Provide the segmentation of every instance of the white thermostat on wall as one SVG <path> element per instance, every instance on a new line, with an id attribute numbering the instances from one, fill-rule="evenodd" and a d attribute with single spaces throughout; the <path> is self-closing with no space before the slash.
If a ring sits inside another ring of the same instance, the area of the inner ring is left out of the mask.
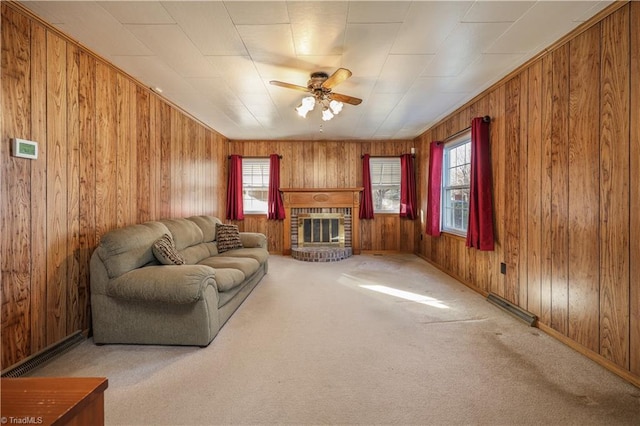
<path id="1" fill-rule="evenodd" d="M 37 159 L 38 155 L 38 142 L 32 141 L 16 138 L 12 138 L 12 155 L 16 157 L 28 158 L 29 159 Z"/>

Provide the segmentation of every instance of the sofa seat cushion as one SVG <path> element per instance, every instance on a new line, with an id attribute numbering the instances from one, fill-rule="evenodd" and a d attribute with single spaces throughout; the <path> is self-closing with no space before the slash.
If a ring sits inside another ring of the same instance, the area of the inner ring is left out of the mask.
<path id="1" fill-rule="evenodd" d="M 244 282 L 245 276 L 243 272 L 237 269 L 231 268 L 216 268 L 216 280 L 218 291 L 222 293 L 229 291 L 235 288 Z"/>
<path id="2" fill-rule="evenodd" d="M 216 271 L 210 267 L 203 265 L 157 265 L 140 268 L 130 271 L 110 281 L 106 290 L 107 295 L 120 299 L 170 303 L 175 304 L 184 304 L 193 303 L 201 299 L 206 286 L 215 284 Z"/>
<path id="3" fill-rule="evenodd" d="M 268 260 L 269 254 L 267 250 L 263 248 L 244 248 L 234 249 L 220 254 L 216 257 L 221 257 L 226 258 L 230 257 L 235 258 L 250 258 L 255 260 L 261 264 L 265 263 Z"/>
<path id="4" fill-rule="evenodd" d="M 255 259 L 247 257 L 248 258 L 234 257 L 224 257 L 217 255 L 203 260 L 198 264 L 210 266 L 217 270 L 221 268 L 232 268 L 241 271 L 244 275 L 243 279 L 252 276 L 259 268 L 260 264 Z"/>

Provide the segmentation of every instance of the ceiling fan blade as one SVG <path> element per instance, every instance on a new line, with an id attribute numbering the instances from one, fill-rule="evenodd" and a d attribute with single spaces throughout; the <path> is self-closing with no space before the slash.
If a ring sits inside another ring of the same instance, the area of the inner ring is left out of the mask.
<path id="1" fill-rule="evenodd" d="M 308 87 L 296 85 L 294 84 L 272 80 L 269 82 L 273 85 L 282 87 L 301 91 L 305 92 L 309 92 L 310 91 Z"/>
<path id="2" fill-rule="evenodd" d="M 345 103 L 347 103 L 353 105 L 359 105 L 362 101 L 362 99 L 361 99 L 346 95 L 332 92 L 332 93 L 327 94 L 330 99 Z"/>
<path id="3" fill-rule="evenodd" d="M 349 70 L 344 68 L 340 68 L 334 72 L 322 85 L 323 88 L 330 89 L 341 83 L 350 77 L 353 73 Z"/>

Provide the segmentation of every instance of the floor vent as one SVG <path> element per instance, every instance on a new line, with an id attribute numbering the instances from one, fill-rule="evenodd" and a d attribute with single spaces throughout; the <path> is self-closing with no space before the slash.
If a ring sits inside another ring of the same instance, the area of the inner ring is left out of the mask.
<path id="1" fill-rule="evenodd" d="M 531 313 L 492 293 L 487 296 L 487 301 L 488 301 L 513 315 L 526 323 L 530 326 L 535 326 L 537 320 L 537 316 Z"/>
<path id="2" fill-rule="evenodd" d="M 21 362 L 7 369 L 1 373 L 1 377 L 15 378 L 20 377 L 32 371 L 45 363 L 62 354 L 84 340 L 85 338 L 81 331 L 77 331 L 77 332 L 58 342 L 27 358 Z"/>

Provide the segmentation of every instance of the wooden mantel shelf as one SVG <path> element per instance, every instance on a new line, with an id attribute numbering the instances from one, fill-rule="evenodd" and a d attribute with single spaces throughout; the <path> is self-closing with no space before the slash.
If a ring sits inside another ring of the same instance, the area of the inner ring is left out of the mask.
<path id="1" fill-rule="evenodd" d="M 285 210 L 283 252 L 286 256 L 291 253 L 291 208 L 351 208 L 352 226 L 352 250 L 353 254 L 360 254 L 359 221 L 360 194 L 364 188 L 361 187 L 352 187 L 348 188 L 281 188 Z"/>
<path id="2" fill-rule="evenodd" d="M 290 192 L 361 192 L 363 189 L 363 187 L 355 187 L 351 188 L 280 188 L 280 191 L 285 193 Z"/>

